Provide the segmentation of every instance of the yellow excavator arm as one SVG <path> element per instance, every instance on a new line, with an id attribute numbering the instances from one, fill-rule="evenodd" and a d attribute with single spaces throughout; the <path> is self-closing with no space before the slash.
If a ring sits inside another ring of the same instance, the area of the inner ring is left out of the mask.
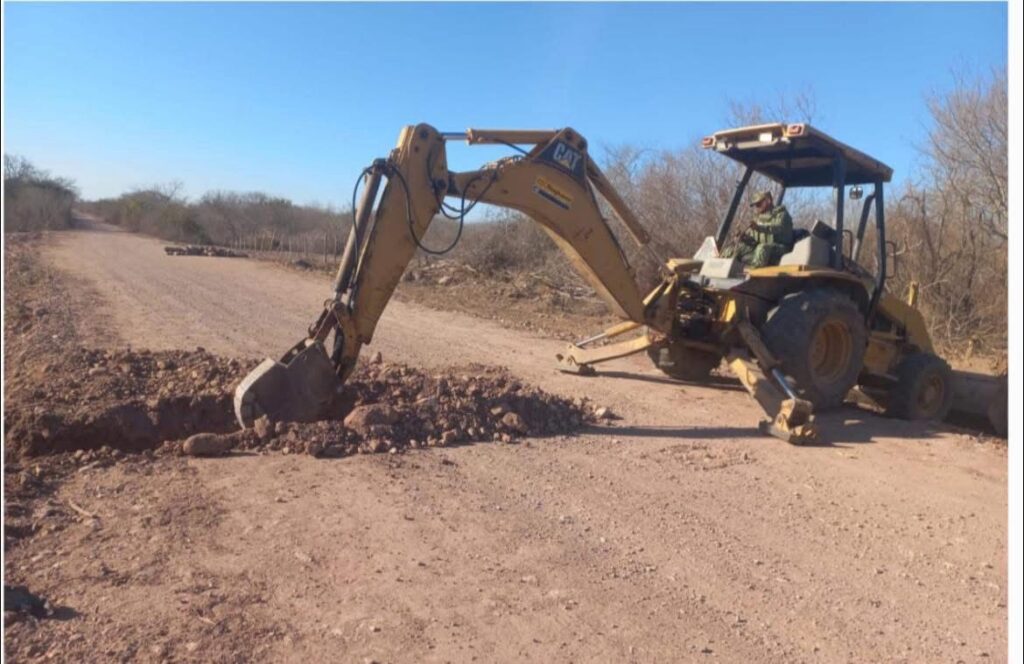
<path id="1" fill-rule="evenodd" d="M 573 345 L 560 360 L 564 368 L 583 366 L 641 351 L 671 335 L 675 309 L 675 273 L 667 266 L 663 282 L 645 297 L 640 291 L 632 269 L 599 207 L 600 194 L 640 248 L 648 246 L 649 235 L 589 155 L 585 138 L 571 128 L 556 131 L 480 130 L 443 134 L 427 124 L 404 127 L 389 158 L 377 160 L 364 170 L 365 186 L 337 272 L 332 295 L 307 335 L 278 361 L 267 359 L 242 381 L 235 394 L 235 413 L 242 427 L 249 427 L 262 414 L 278 421 L 307 421 L 327 417 L 342 385 L 353 370 L 361 347 L 371 341 L 378 321 L 434 218 L 454 201 L 460 205 L 448 207 L 465 216 L 467 200 L 472 205 L 481 202 L 518 210 L 538 222 L 623 323 L 605 334 L 610 337 L 645 325 L 648 330 L 642 337 L 614 346 L 588 351 Z M 446 142 L 463 139 L 471 144 L 505 144 L 523 152 L 469 172 L 452 172 L 447 169 Z"/>

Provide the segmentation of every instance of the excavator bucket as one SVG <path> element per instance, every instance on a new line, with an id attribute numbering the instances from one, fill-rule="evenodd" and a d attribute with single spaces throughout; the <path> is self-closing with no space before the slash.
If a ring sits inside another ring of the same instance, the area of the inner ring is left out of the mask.
<path id="1" fill-rule="evenodd" d="M 340 395 L 342 383 L 338 377 L 322 342 L 305 340 L 290 351 L 280 362 L 267 358 L 243 380 L 236 389 L 234 397 L 234 409 L 237 420 L 243 428 L 250 428 L 258 418 L 265 415 L 272 421 L 314 421 L 326 417 Z"/>

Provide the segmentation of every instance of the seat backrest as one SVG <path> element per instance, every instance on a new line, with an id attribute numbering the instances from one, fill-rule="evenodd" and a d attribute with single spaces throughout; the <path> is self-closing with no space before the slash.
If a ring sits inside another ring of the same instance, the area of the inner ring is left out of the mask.
<path id="1" fill-rule="evenodd" d="M 724 279 L 729 278 L 736 278 L 742 276 L 743 272 L 743 264 L 738 260 L 734 258 L 710 258 L 704 260 L 701 266 L 699 275 L 705 277 Z"/>
<path id="2" fill-rule="evenodd" d="M 836 231 L 832 227 L 820 220 L 815 220 L 810 232 L 811 235 L 822 239 L 830 243 L 834 242 Z"/>
<path id="3" fill-rule="evenodd" d="M 788 265 L 829 267 L 831 246 L 827 241 L 815 235 L 811 234 L 795 243 L 792 251 L 783 255 L 779 261 L 779 265 Z"/>

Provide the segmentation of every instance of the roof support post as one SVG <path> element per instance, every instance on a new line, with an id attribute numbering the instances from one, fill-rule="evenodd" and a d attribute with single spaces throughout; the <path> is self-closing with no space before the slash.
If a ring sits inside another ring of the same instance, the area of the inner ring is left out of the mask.
<path id="1" fill-rule="evenodd" d="M 716 246 L 721 249 L 727 237 L 736 212 L 742 199 L 743 193 L 753 173 L 752 166 L 746 166 L 743 174 L 741 178 L 738 182 L 728 209 L 716 233 Z"/>
<path id="2" fill-rule="evenodd" d="M 842 269 L 844 260 L 843 253 L 844 231 L 846 159 L 841 153 L 837 153 L 834 159 L 833 178 L 833 193 L 835 209 L 834 227 L 835 231 L 833 267 L 837 269 Z"/>
<path id="3" fill-rule="evenodd" d="M 887 248 L 883 190 L 883 183 L 880 179 L 874 185 L 876 231 L 878 258 L 878 264 L 875 287 L 872 294 L 867 313 L 867 319 L 869 326 L 872 321 L 887 278 Z"/>
<path id="4" fill-rule="evenodd" d="M 859 262 L 859 258 L 864 236 L 866 230 L 868 217 L 876 197 L 876 193 L 871 193 L 863 201 L 861 213 L 854 242 L 851 253 L 851 257 L 854 262 Z"/>

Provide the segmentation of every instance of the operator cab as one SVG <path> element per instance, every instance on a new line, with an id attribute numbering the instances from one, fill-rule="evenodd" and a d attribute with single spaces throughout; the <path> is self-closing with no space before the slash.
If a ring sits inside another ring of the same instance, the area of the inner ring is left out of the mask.
<path id="1" fill-rule="evenodd" d="M 695 258 L 704 259 L 701 275 L 711 278 L 742 278 L 744 266 L 734 259 L 712 258 L 724 245 L 749 182 L 755 172 L 780 186 L 777 202 L 782 203 L 787 189 L 795 187 L 832 187 L 835 208 L 832 225 L 819 220 L 809 229 L 795 229 L 793 248 L 779 259 L 778 266 L 864 271 L 856 265 L 870 214 L 873 209 L 879 240 L 879 271 L 884 282 L 884 233 L 883 184 L 891 181 L 892 168 L 806 124 L 771 123 L 719 131 L 702 139 L 702 147 L 715 150 L 745 166 L 727 211 L 716 233 L 713 247 L 703 246 Z M 862 199 L 863 185 L 872 185 L 873 191 L 864 198 L 858 223 L 853 232 L 845 229 L 844 211 L 848 187 L 850 200 Z M 848 233 L 851 239 L 848 254 L 844 253 L 844 240 Z M 847 255 L 854 265 L 844 265 Z"/>

